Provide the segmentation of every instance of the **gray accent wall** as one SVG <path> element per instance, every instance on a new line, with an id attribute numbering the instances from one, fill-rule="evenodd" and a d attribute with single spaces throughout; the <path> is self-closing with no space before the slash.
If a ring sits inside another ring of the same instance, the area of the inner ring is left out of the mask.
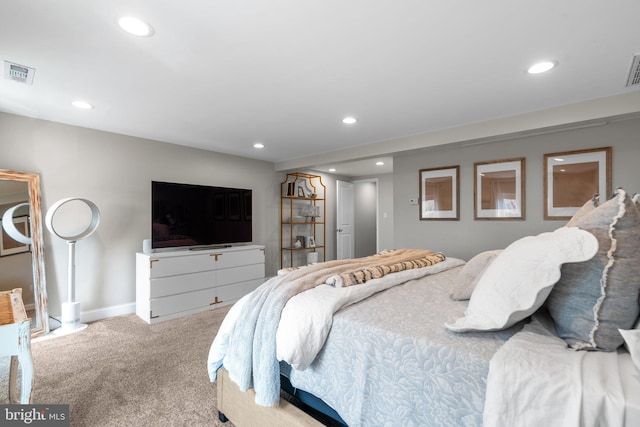
<path id="1" fill-rule="evenodd" d="M 100 228 L 90 237 L 76 244 L 76 292 L 83 312 L 125 305 L 125 311 L 129 311 L 135 299 L 135 253 L 142 250 L 142 241 L 151 237 L 151 180 L 248 188 L 253 189 L 253 243 L 266 246 L 266 269 L 268 275 L 273 275 L 279 267 L 279 184 L 283 179 L 283 174 L 275 171 L 271 163 L 62 124 L 0 113 L 0 168 L 40 174 L 43 207 L 44 211 L 61 198 L 82 197 L 93 201 L 102 212 Z M 45 230 L 45 263 L 50 312 L 53 316 L 60 314 L 60 305 L 66 298 L 68 252 L 66 243 Z"/>
<path id="2" fill-rule="evenodd" d="M 267 275 L 273 275 L 279 267 L 280 184 L 284 178 L 285 172 L 275 172 L 273 163 L 260 161 L 62 124 L 0 113 L 0 168 L 40 173 L 42 188 L 42 201 L 45 210 L 63 197 L 85 197 L 96 203 L 102 212 L 102 222 L 97 232 L 89 238 L 78 243 L 76 249 L 76 290 L 84 312 L 112 313 L 108 307 L 123 307 L 131 313 L 135 295 L 135 253 L 142 250 L 142 240 L 150 237 L 150 181 L 155 180 L 251 188 L 253 192 L 254 243 L 265 245 Z M 394 173 L 378 176 L 379 250 L 408 247 L 439 250 L 450 256 L 466 259 L 484 250 L 502 248 L 518 238 L 563 226 L 566 221 L 547 221 L 543 219 L 542 161 L 544 153 L 613 146 L 613 185 L 623 187 L 630 192 L 640 191 L 640 119 L 614 122 L 600 126 L 550 133 L 483 144 L 447 146 L 416 150 L 394 157 Z M 526 221 L 474 221 L 473 216 L 473 162 L 526 157 Z M 418 206 L 409 204 L 409 199 L 418 197 L 418 169 L 461 165 L 461 221 L 419 221 Z M 67 244 L 45 230 L 46 277 L 52 315 L 59 315 L 61 302 L 66 299 L 67 267 Z M 335 259 L 335 192 L 337 175 L 321 174 L 327 189 L 327 259 Z"/>
<path id="3" fill-rule="evenodd" d="M 394 157 L 393 193 L 394 197 L 394 247 L 425 248 L 443 252 L 449 256 L 467 259 L 484 250 L 503 248 L 518 238 L 553 230 L 564 225 L 566 221 L 543 219 L 543 154 L 609 146 L 613 146 L 613 188 L 620 186 L 630 193 L 640 192 L 640 119 L 613 122 L 603 125 L 481 144 L 472 144 L 424 149 Z M 516 158 L 526 157 L 526 219 L 522 221 L 500 221 L 474 220 L 473 187 L 474 162 Z M 418 170 L 424 168 L 446 167 L 460 164 L 460 221 L 419 221 L 419 206 L 409 204 L 409 199 L 419 197 Z"/>
<path id="4" fill-rule="evenodd" d="M 394 207 L 393 186 L 394 178 L 393 174 L 385 174 L 378 177 L 378 204 L 379 208 L 378 227 L 378 241 L 379 251 L 395 249 L 394 238 Z"/>
<path id="5" fill-rule="evenodd" d="M 358 180 L 354 182 L 354 237 L 355 235 L 354 249 L 355 257 L 362 257 L 372 255 L 377 252 L 377 191 L 377 180 Z"/>

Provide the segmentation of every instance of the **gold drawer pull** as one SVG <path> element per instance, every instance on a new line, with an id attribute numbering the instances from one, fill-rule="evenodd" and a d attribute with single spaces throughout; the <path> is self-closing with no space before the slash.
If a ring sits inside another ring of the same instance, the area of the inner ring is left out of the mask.
<path id="1" fill-rule="evenodd" d="M 224 301 L 219 300 L 217 296 L 216 296 L 214 301 L 209 304 L 210 305 L 214 305 L 222 303 Z"/>

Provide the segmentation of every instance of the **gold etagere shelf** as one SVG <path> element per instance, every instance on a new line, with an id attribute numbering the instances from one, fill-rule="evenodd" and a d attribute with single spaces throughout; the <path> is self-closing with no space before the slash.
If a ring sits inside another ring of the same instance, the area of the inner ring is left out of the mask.
<path id="1" fill-rule="evenodd" d="M 281 253 L 280 260 L 281 268 L 295 267 L 314 262 L 325 261 L 326 225 L 326 187 L 323 183 L 321 176 L 298 172 L 288 173 L 281 185 L 281 217 L 280 240 Z"/>

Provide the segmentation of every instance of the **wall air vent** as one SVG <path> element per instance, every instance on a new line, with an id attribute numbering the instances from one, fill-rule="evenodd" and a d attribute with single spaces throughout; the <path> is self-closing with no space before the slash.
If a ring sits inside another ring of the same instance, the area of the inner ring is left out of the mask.
<path id="1" fill-rule="evenodd" d="M 640 86 L 640 54 L 636 54 L 633 59 L 626 87 Z"/>
<path id="2" fill-rule="evenodd" d="M 35 69 L 22 65 L 10 62 L 5 60 L 4 63 L 4 78 L 18 82 L 27 84 L 32 86 L 35 72 Z"/>

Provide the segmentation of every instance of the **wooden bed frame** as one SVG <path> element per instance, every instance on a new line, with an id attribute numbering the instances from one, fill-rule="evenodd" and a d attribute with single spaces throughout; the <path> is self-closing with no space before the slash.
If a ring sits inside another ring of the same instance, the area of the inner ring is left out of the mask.
<path id="1" fill-rule="evenodd" d="M 260 406 L 255 403 L 255 391 L 251 389 L 245 392 L 240 391 L 239 387 L 230 380 L 228 373 L 224 368 L 219 368 L 217 376 L 217 405 L 220 421 L 225 422 L 229 420 L 238 426 L 245 427 L 253 426 L 258 427 L 280 427 L 284 426 L 299 427 L 321 427 L 325 425 L 281 397 L 279 406 L 269 407 Z"/>

